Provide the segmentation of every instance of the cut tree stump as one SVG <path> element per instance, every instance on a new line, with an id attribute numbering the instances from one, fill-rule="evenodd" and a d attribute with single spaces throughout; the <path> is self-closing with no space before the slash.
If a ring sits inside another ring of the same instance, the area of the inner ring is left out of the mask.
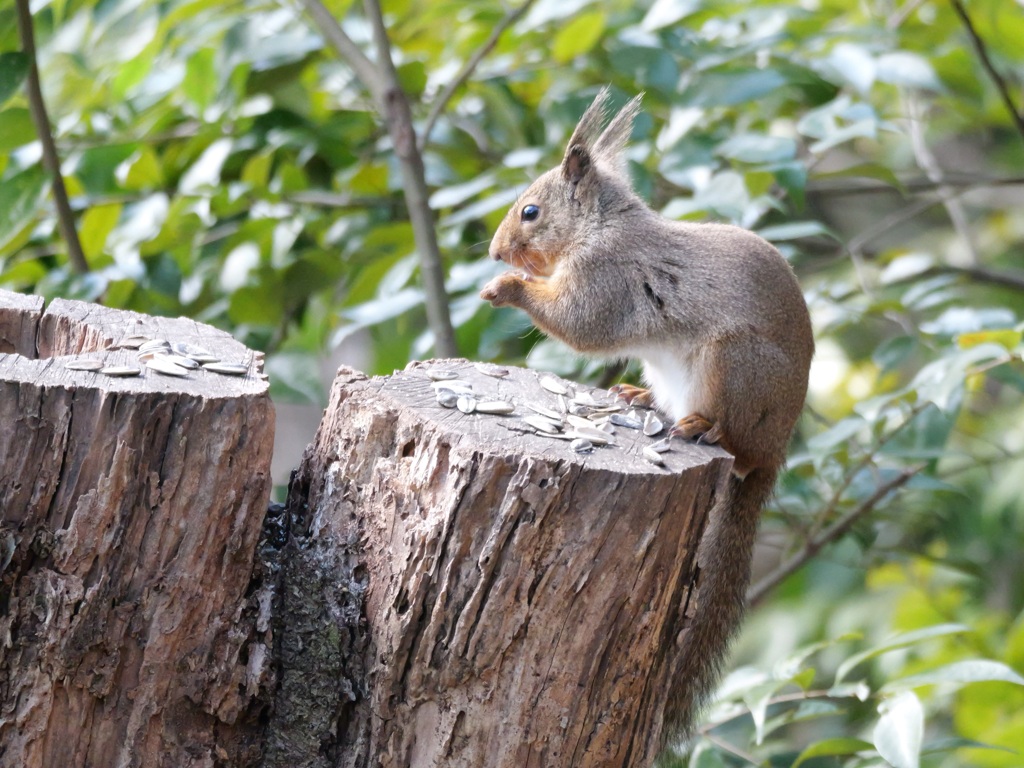
<path id="1" fill-rule="evenodd" d="M 614 445 L 581 456 L 566 441 L 520 431 L 531 404 L 557 410 L 559 397 L 541 386 L 537 372 L 511 368 L 508 378 L 492 378 L 464 360 L 415 364 L 395 376 L 369 379 L 352 369 L 339 371 L 324 420 L 293 481 L 289 498 L 293 529 L 285 564 L 277 636 L 281 678 L 266 742 L 267 766 L 437 766 L 479 768 L 650 766 L 659 749 L 662 713 L 678 664 L 697 543 L 716 492 L 723 490 L 733 460 L 722 450 L 678 442 L 662 469 L 641 458 L 641 447 L 655 441 L 636 430 L 618 427 Z M 514 402 L 517 416 L 467 414 L 438 405 L 427 368 L 452 369 L 479 392 Z"/>
<path id="2" fill-rule="evenodd" d="M 138 766 L 188 766 L 253 763 L 261 753 L 257 726 L 242 727 L 270 657 L 246 595 L 269 492 L 273 413 L 260 357 L 221 331 L 184 319 L 155 318 L 74 301 L 54 300 L 44 312 L 42 299 L 0 292 L 0 764 L 28 768 Z M 199 369 L 180 379 L 146 370 L 141 377 L 121 378 L 66 367 L 70 361 L 96 357 L 108 364 L 136 364 L 137 350 L 116 347 L 135 334 L 192 344 L 250 368 L 245 377 L 228 377 Z"/>
<path id="3" fill-rule="evenodd" d="M 656 440 L 619 426 L 612 445 L 577 454 L 568 441 L 533 433 L 523 420 L 531 405 L 557 410 L 560 401 L 536 372 L 517 369 L 498 379 L 465 361 L 431 361 L 380 379 L 341 369 L 319 430 L 292 479 L 286 508 L 267 510 L 273 413 L 260 357 L 223 333 L 191 321 L 156 318 L 69 301 L 0 295 L 0 766 L 102 768 L 116 766 L 567 768 L 650 767 L 661 742 L 662 717 L 688 624 L 697 545 L 715 496 L 724 489 L 733 460 L 721 449 L 677 442 L 661 468 L 642 458 L 642 448 Z M 134 335 L 188 343 L 249 367 L 236 379 L 201 369 L 179 379 L 154 372 L 127 379 L 68 367 L 76 359 L 135 364 Z M 439 405 L 426 370 L 451 367 L 477 391 L 513 402 L 513 415 L 468 414 Z"/>

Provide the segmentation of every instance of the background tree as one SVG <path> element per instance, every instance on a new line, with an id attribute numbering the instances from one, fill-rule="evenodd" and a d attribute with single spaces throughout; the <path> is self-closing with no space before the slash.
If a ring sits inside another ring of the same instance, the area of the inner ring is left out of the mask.
<path id="1" fill-rule="evenodd" d="M 731 675 L 687 757 L 666 755 L 666 764 L 879 765 L 1019 765 L 1024 744 L 1024 643 L 1022 363 L 1024 126 L 1021 118 L 1024 17 L 1018 5 L 997 0 L 815 3 L 541 0 L 510 6 L 491 0 L 369 3 L 206 3 L 193 0 L 52 0 L 32 6 L 41 91 L 87 270 L 79 271 L 60 227 L 28 79 L 32 63 L 12 5 L 0 7 L 0 286 L 212 322 L 267 353 L 275 398 L 322 399 L 314 363 L 346 335 L 367 329 L 375 373 L 454 344 L 468 357 L 513 361 L 605 383 L 635 370 L 584 362 L 532 331 L 522 313 L 484 307 L 475 292 L 498 268 L 483 258 L 487 240 L 518 191 L 557 160 L 565 138 L 598 87 L 610 81 L 618 103 L 641 89 L 647 94 L 629 155 L 637 189 L 668 217 L 728 220 L 757 230 L 790 257 L 807 291 L 819 341 L 810 402 L 779 497 L 763 528 L 752 614 Z M 442 341 L 438 285 L 424 266 L 423 221 L 434 220 L 454 340 Z M 428 211 L 409 189 L 415 156 L 422 166 Z M 410 122 L 388 110 L 388 97 L 408 100 Z"/>

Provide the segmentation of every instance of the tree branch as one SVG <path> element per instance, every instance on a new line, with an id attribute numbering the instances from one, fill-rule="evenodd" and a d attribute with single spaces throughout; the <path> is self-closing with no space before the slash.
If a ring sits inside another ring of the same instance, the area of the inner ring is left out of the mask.
<path id="1" fill-rule="evenodd" d="M 32 17 L 28 0 L 16 0 L 19 35 L 23 51 L 29 59 L 29 68 L 26 86 L 30 113 L 42 147 L 43 165 L 52 177 L 52 189 L 58 221 L 59 229 L 68 249 L 69 262 L 76 272 L 85 273 L 90 270 L 79 240 L 53 137 L 41 90 L 37 60 Z"/>
<path id="2" fill-rule="evenodd" d="M 399 82 L 378 0 L 364 0 L 364 9 L 372 28 L 377 61 L 373 61 L 359 49 L 319 0 L 300 0 L 326 40 L 340 57 L 352 67 L 358 78 L 374 99 L 378 113 L 386 125 L 401 170 L 404 194 L 420 262 L 428 323 L 434 338 L 434 349 L 437 356 L 456 357 L 458 352 L 450 316 L 443 263 L 437 239 L 433 212 L 430 208 L 422 156 L 418 148 L 408 99 Z"/>
<path id="3" fill-rule="evenodd" d="M 944 182 L 945 173 L 934 154 L 928 146 L 924 133 L 923 122 L 923 108 L 917 95 L 908 92 L 904 99 L 909 124 L 911 144 L 916 160 L 929 179 L 936 184 L 936 190 L 948 214 L 951 224 L 966 248 L 968 266 L 977 266 L 980 262 L 977 249 L 964 206 L 954 190 Z"/>
<path id="4" fill-rule="evenodd" d="M 341 59 L 350 65 L 356 76 L 380 107 L 383 103 L 386 82 L 381 72 L 374 63 L 347 34 L 338 22 L 320 0 L 299 0 L 325 40 L 334 50 Z"/>
<path id="5" fill-rule="evenodd" d="M 429 204 L 429 197 L 422 156 L 418 148 L 408 99 L 400 84 L 391 54 L 390 45 L 378 0 L 364 0 L 364 8 L 373 28 L 374 43 L 377 50 L 379 72 L 385 84 L 382 106 L 382 115 L 386 123 L 400 166 L 406 200 L 420 261 L 421 274 L 425 291 L 426 310 L 429 326 L 434 336 L 434 350 L 441 357 L 455 357 L 458 352 L 450 316 L 443 263 L 436 235 L 434 216 Z"/>
<path id="6" fill-rule="evenodd" d="M 748 605 L 754 606 L 763 601 L 770 591 L 812 559 L 824 547 L 847 533 L 857 521 L 869 513 L 890 493 L 906 484 L 910 479 L 924 468 L 926 464 L 919 464 L 905 469 L 894 478 L 878 487 L 872 495 L 856 507 L 846 513 L 820 534 L 808 540 L 800 550 L 749 589 L 747 595 Z"/>
<path id="7" fill-rule="evenodd" d="M 425 124 L 422 130 L 419 145 L 421 150 L 426 147 L 433 129 L 438 119 L 457 89 L 463 85 L 479 64 L 482 59 L 493 50 L 504 31 L 522 17 L 536 0 L 525 0 L 522 4 L 516 8 L 509 11 L 493 29 L 491 34 L 488 38 L 473 54 L 464 64 L 460 70 L 435 99 Z"/>
<path id="8" fill-rule="evenodd" d="M 1022 139 L 1024 139 L 1024 118 L 1014 104 L 1005 81 L 1001 75 L 995 68 L 988 54 L 987 49 L 977 32 L 961 0 L 949 0 L 952 6 L 967 32 L 973 47 L 978 55 L 984 68 L 993 82 Z"/>

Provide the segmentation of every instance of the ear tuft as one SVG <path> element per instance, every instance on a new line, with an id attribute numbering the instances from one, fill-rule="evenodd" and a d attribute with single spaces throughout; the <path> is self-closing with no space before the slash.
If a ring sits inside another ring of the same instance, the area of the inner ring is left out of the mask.
<path id="1" fill-rule="evenodd" d="M 616 170 L 621 174 L 626 174 L 625 165 L 622 155 L 631 135 L 634 121 L 640 109 L 643 93 L 640 93 L 632 99 L 618 112 L 598 138 L 593 147 L 593 153 L 596 160 Z"/>
<path id="2" fill-rule="evenodd" d="M 588 153 L 598 138 L 605 119 L 605 111 L 604 107 L 609 97 L 609 90 L 607 86 L 599 91 L 594 100 L 584 113 L 576 127 L 568 143 L 566 152 L 563 158 L 563 171 L 567 178 L 569 174 L 566 166 L 575 147 L 581 147 Z"/>
<path id="3" fill-rule="evenodd" d="M 567 150 L 563 161 L 562 168 L 564 178 L 575 186 L 585 177 L 592 164 L 590 152 L 581 144 L 571 144 Z"/>

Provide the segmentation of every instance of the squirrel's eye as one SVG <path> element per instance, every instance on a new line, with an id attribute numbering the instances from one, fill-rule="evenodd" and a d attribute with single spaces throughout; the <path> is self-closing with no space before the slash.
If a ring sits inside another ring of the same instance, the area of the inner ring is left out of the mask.
<path id="1" fill-rule="evenodd" d="M 521 220 L 528 222 L 534 221 L 538 218 L 540 211 L 539 207 L 532 204 L 524 206 L 521 212 Z"/>

